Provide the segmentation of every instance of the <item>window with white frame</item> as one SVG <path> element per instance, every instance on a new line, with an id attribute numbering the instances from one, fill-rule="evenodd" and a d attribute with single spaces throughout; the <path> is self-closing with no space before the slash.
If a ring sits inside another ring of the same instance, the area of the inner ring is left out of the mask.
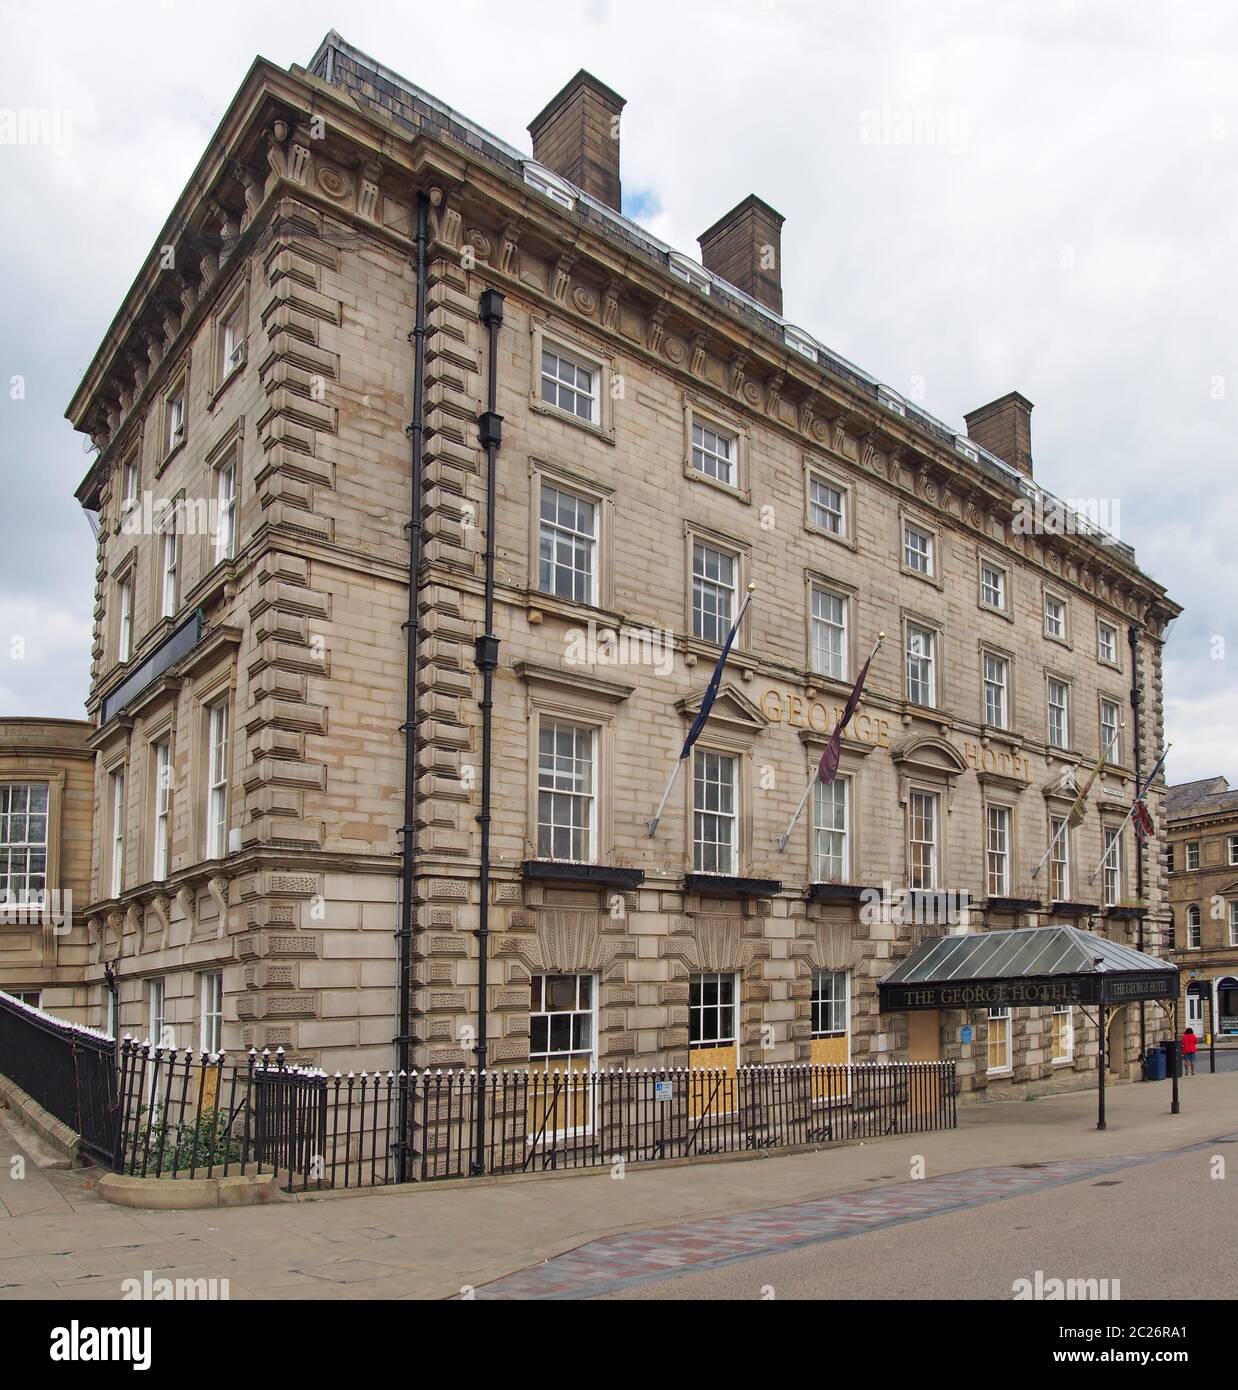
<path id="1" fill-rule="evenodd" d="M 989 1074 L 1005 1072 L 1011 1070 L 1011 1011 L 1009 1007 L 990 1007 L 988 1011 L 987 1070 Z"/>
<path id="2" fill-rule="evenodd" d="M 827 971 L 815 970 L 812 976 L 811 1009 L 811 1031 L 814 1038 L 835 1037 L 847 1035 L 849 1025 L 849 973 L 845 971 Z"/>
<path id="3" fill-rule="evenodd" d="M 219 1054 L 222 1045 L 223 999 L 223 976 L 221 971 L 207 971 L 200 975 L 200 1050 L 210 1054 Z"/>
<path id="4" fill-rule="evenodd" d="M 540 490 L 539 547 L 539 570 L 538 587 L 540 592 L 586 604 L 596 604 L 597 590 L 596 554 L 599 510 L 597 502 L 574 493 L 559 485 L 543 481 Z"/>
<path id="5" fill-rule="evenodd" d="M 689 1047 L 718 1047 L 736 1043 L 737 1036 L 737 983 L 735 974 L 730 972 L 705 972 L 689 976 Z"/>
<path id="6" fill-rule="evenodd" d="M 1117 702 L 1103 698 L 1100 701 L 1100 720 L 1101 752 L 1109 763 L 1120 764 L 1122 756 L 1120 729 L 1121 711 Z"/>
<path id="7" fill-rule="evenodd" d="M 595 366 L 586 364 L 555 345 L 543 343 L 541 370 L 541 393 L 543 401 L 576 417 L 592 423 L 598 423 L 598 372 Z"/>
<path id="8" fill-rule="evenodd" d="M 596 729 L 543 716 L 538 729 L 538 810 L 537 843 L 539 858 L 584 863 L 593 862 L 596 815 Z"/>
<path id="9" fill-rule="evenodd" d="M 111 832 L 110 888 L 112 898 L 119 896 L 123 888 L 124 872 L 125 822 L 126 811 L 125 776 L 124 768 L 118 768 L 110 774 Z"/>
<path id="10" fill-rule="evenodd" d="M 1238 835 L 1229 835 L 1227 841 L 1227 852 L 1228 862 L 1230 866 L 1234 866 L 1238 865 Z"/>
<path id="11" fill-rule="evenodd" d="M 1050 818 L 1049 827 L 1052 848 L 1050 852 L 1050 888 L 1051 900 L 1057 902 L 1070 902 L 1071 880 L 1070 851 L 1070 833 L 1064 818 Z"/>
<path id="12" fill-rule="evenodd" d="M 1173 843 L 1166 845 L 1166 858 L 1167 872 L 1172 873 L 1175 871 L 1175 848 Z"/>
<path id="13" fill-rule="evenodd" d="M 719 645 L 725 644 L 736 610 L 736 597 L 738 585 L 738 556 L 700 541 L 693 542 L 692 615 L 692 636 Z"/>
<path id="14" fill-rule="evenodd" d="M 1051 747 L 1065 749 L 1069 747 L 1069 725 L 1068 704 L 1069 692 L 1067 683 L 1051 678 L 1048 681 L 1048 741 Z"/>
<path id="15" fill-rule="evenodd" d="M 1006 594 L 1007 578 L 1006 573 L 1002 568 L 982 560 L 980 564 L 980 599 L 983 606 L 1005 612 L 1006 608 Z"/>
<path id="16" fill-rule="evenodd" d="M 596 981 L 592 974 L 535 974 L 531 979 L 530 1056 L 531 1061 L 567 1063 L 591 1060 L 594 1054 L 595 1038 Z"/>
<path id="17" fill-rule="evenodd" d="M 207 712 L 208 765 L 207 830 L 207 858 L 221 858 L 227 851 L 229 812 L 229 706 L 226 698 L 209 705 Z"/>
<path id="18" fill-rule="evenodd" d="M 1187 908 L 1188 947 L 1192 949 L 1200 949 L 1202 936 L 1201 921 L 1201 911 L 1199 905 L 1192 905 Z"/>
<path id="19" fill-rule="evenodd" d="M 731 486 L 736 486 L 736 462 L 738 441 L 735 435 L 718 427 L 693 420 L 692 426 L 692 447 L 691 454 L 693 470 L 705 476 Z"/>
<path id="20" fill-rule="evenodd" d="M 1044 629 L 1046 636 L 1065 641 L 1067 636 L 1066 617 L 1066 606 L 1064 600 L 1052 594 L 1044 594 Z"/>
<path id="21" fill-rule="evenodd" d="M 163 1048 L 175 1047 L 173 1030 L 166 1019 L 166 982 L 163 977 L 150 979 L 148 987 L 148 1037 L 153 1046 Z"/>
<path id="22" fill-rule="evenodd" d="M 936 634 L 933 630 L 913 623 L 908 623 L 906 629 L 906 667 L 907 699 L 914 704 L 930 708 L 935 706 L 936 698 L 935 659 Z"/>
<path id="23" fill-rule="evenodd" d="M 160 882 L 168 877 L 170 862 L 171 800 L 171 785 L 172 775 L 170 738 L 163 738 L 154 743 L 153 756 L 154 769 L 153 808 L 154 816 L 152 878 Z"/>
<path id="24" fill-rule="evenodd" d="M 236 553 L 237 533 L 237 462 L 235 453 L 215 468 L 216 514 L 215 563 L 234 558 Z"/>
<path id="25" fill-rule="evenodd" d="M 171 617 L 175 615 L 178 603 L 179 537 L 173 521 L 169 520 L 162 537 L 162 549 L 161 600 L 161 617 Z"/>
<path id="26" fill-rule="evenodd" d="M 1200 849 L 1199 842 L 1186 842 L 1186 868 L 1189 870 L 1197 870 L 1200 866 Z"/>
<path id="27" fill-rule="evenodd" d="M 935 539 L 931 533 L 907 521 L 904 525 L 904 564 L 908 570 L 931 578 L 935 574 L 934 561 Z"/>
<path id="28" fill-rule="evenodd" d="M 42 992 L 38 990 L 11 989 L 6 991 L 21 1003 L 33 1008 L 42 1009 Z"/>
<path id="29" fill-rule="evenodd" d="M 1102 901 L 1105 906 L 1114 906 L 1121 900 L 1122 865 L 1121 861 L 1122 849 L 1119 827 L 1105 826 L 1102 831 L 1102 849 L 1103 863 L 1102 886 Z"/>
<path id="30" fill-rule="evenodd" d="M 122 521 L 136 506 L 139 499 L 139 455 L 134 449 L 125 460 L 121 468 L 121 509 L 120 513 Z"/>
<path id="31" fill-rule="evenodd" d="M 221 327 L 220 344 L 220 369 L 219 380 L 221 384 L 243 362 L 245 341 L 244 326 L 244 302 L 243 298 L 233 306 L 224 319 Z"/>
<path id="32" fill-rule="evenodd" d="M 133 639 L 133 579 L 131 573 L 117 583 L 117 660 L 122 663 L 127 662 L 132 655 Z"/>
<path id="33" fill-rule="evenodd" d="M 169 454 L 183 442 L 185 435 L 185 390 L 183 383 L 176 387 L 166 400 L 166 430 L 165 453 Z"/>
<path id="34" fill-rule="evenodd" d="M 839 680 L 847 679 L 848 670 L 848 598 L 814 583 L 811 587 L 810 650 L 811 668 L 814 672 Z"/>
<path id="35" fill-rule="evenodd" d="M 811 473 L 809 479 L 809 517 L 812 525 L 833 535 L 842 536 L 847 535 L 846 494 L 823 478 Z"/>
<path id="36" fill-rule="evenodd" d="M 987 892 L 990 897 L 1006 897 L 1009 893 L 1010 873 L 1011 813 L 1008 807 L 991 805 L 986 808 L 986 844 Z"/>
<path id="37" fill-rule="evenodd" d="M 1231 947 L 1238 946 L 1238 898 L 1228 901 L 1229 922 L 1228 943 Z"/>
<path id="38" fill-rule="evenodd" d="M 1098 623 L 1098 657 L 1101 662 L 1113 665 L 1118 664 L 1117 629 L 1113 626 L 1102 621 Z"/>
<path id="39" fill-rule="evenodd" d="M 1068 1004 L 1054 1006 L 1052 1017 L 1052 1063 L 1063 1063 L 1073 1061 L 1073 1007 Z"/>
<path id="40" fill-rule="evenodd" d="M 699 748 L 694 751 L 693 782 L 693 863 L 695 872 L 731 875 L 736 873 L 738 838 L 738 756 Z"/>
<path id="41" fill-rule="evenodd" d="M 909 885 L 912 889 L 931 890 L 938 886 L 939 855 L 939 798 L 937 794 L 924 791 L 912 791 L 909 798 Z"/>
<path id="42" fill-rule="evenodd" d="M 117 1000 L 111 989 L 106 984 L 102 987 L 104 1030 L 109 1036 L 115 1038 L 118 1030 L 118 1021 Z"/>
<path id="43" fill-rule="evenodd" d="M 1008 721 L 1009 662 L 1004 658 L 985 651 L 983 655 L 984 722 L 998 728 L 1006 728 Z"/>
<path id="44" fill-rule="evenodd" d="M 844 883 L 849 881 L 850 867 L 849 858 L 850 778 L 836 776 L 832 782 L 826 784 L 817 779 L 814 785 L 813 808 L 813 882 Z"/>
<path id="45" fill-rule="evenodd" d="M 47 783 L 0 783 L 0 903 L 34 905 L 44 903 L 47 887 L 49 789 Z"/>

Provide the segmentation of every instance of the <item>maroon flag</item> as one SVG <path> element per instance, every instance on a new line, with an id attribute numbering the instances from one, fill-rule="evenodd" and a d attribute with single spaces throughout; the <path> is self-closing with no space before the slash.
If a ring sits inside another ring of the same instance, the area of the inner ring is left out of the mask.
<path id="1" fill-rule="evenodd" d="M 827 785 L 833 781 L 837 773 L 840 760 L 842 731 L 850 721 L 860 700 L 863 687 L 872 657 L 871 653 L 860 671 L 855 684 L 840 718 L 822 754 L 818 768 L 818 776 L 821 783 Z"/>
<path id="2" fill-rule="evenodd" d="M 1145 804 L 1142 799 L 1135 801 L 1132 810 L 1132 817 L 1137 838 L 1142 844 L 1154 834 L 1154 824 Z"/>

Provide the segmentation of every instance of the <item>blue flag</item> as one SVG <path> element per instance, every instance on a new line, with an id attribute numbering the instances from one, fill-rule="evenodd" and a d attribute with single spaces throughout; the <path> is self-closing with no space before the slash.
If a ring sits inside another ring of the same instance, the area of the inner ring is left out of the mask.
<path id="1" fill-rule="evenodd" d="M 747 595 L 731 628 L 721 652 L 712 677 L 702 700 L 700 708 L 687 734 L 678 761 L 685 760 L 706 724 L 713 705 L 716 699 L 729 654 L 746 610 L 751 595 Z"/>

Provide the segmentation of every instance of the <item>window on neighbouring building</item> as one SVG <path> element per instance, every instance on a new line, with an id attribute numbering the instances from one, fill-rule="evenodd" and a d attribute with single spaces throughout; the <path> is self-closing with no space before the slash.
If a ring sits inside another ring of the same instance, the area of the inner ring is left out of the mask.
<path id="1" fill-rule="evenodd" d="M 117 660 L 122 663 L 127 662 L 132 655 L 133 637 L 133 580 L 131 574 L 117 584 Z"/>
<path id="2" fill-rule="evenodd" d="M 848 672 L 848 598 L 814 584 L 811 588 L 811 669 L 817 673 L 841 680 L 846 679 Z"/>
<path id="3" fill-rule="evenodd" d="M 598 398 L 597 393 L 598 373 L 595 368 L 575 359 L 557 347 L 544 345 L 542 352 L 541 389 L 542 397 L 547 403 L 581 419 L 594 423 L 598 422 Z"/>
<path id="4" fill-rule="evenodd" d="M 989 1073 L 999 1073 L 1011 1070 L 1011 1009 L 1007 1008 L 988 1008 L 988 1026 L 987 1069 Z"/>
<path id="5" fill-rule="evenodd" d="M 538 588 L 540 592 L 584 603 L 596 603 L 596 574 L 595 553 L 597 541 L 598 503 L 557 486 L 543 481 L 540 493 L 539 570 Z"/>
<path id="6" fill-rule="evenodd" d="M 1007 897 L 1009 892 L 1010 872 L 1010 833 L 1011 813 L 1009 807 L 987 806 L 986 813 L 987 891 L 990 897 Z"/>
<path id="7" fill-rule="evenodd" d="M 32 1008 L 41 1009 L 42 1005 L 42 991 L 14 989 L 7 992 L 20 1002 Z"/>
<path id="8" fill-rule="evenodd" d="M 933 890 L 938 884 L 939 850 L 938 840 L 939 828 L 938 806 L 939 800 L 937 793 L 912 791 L 909 798 L 909 825 L 910 843 L 909 866 L 909 886 L 914 889 Z"/>
<path id="9" fill-rule="evenodd" d="M 693 546 L 692 623 L 693 636 L 718 645 L 725 644 L 736 609 L 736 596 L 738 584 L 738 559 L 734 554 L 695 540 Z"/>
<path id="10" fill-rule="evenodd" d="M 1068 685 L 1064 682 L 1050 678 L 1048 682 L 1048 743 L 1053 747 L 1064 749 L 1069 748 L 1068 702 Z"/>
<path id="11" fill-rule="evenodd" d="M 221 858 L 227 851 L 229 810 L 228 804 L 229 754 L 229 707 L 225 699 L 208 706 L 207 715 L 208 753 L 207 840 L 207 858 Z"/>
<path id="12" fill-rule="evenodd" d="M 1109 763 L 1120 764 L 1122 757 L 1120 726 L 1121 716 L 1120 708 L 1117 702 L 1101 698 L 1100 704 L 1101 740 L 1101 750 Z"/>
<path id="13" fill-rule="evenodd" d="M 986 652 L 983 656 L 984 718 L 986 723 L 998 728 L 1007 728 L 1008 709 L 1009 664 L 1007 660 Z"/>
<path id="14" fill-rule="evenodd" d="M 161 617 L 171 617 L 175 615 L 178 603 L 179 535 L 170 521 L 162 539 Z"/>
<path id="15" fill-rule="evenodd" d="M 155 978 L 150 980 L 148 988 L 148 1037 L 153 1046 L 165 1048 L 175 1047 L 173 1031 L 166 1018 L 166 981 L 162 978 Z"/>
<path id="16" fill-rule="evenodd" d="M 1227 847 L 1228 861 L 1230 866 L 1238 865 L 1238 835 L 1229 835 L 1227 842 Z"/>
<path id="17" fill-rule="evenodd" d="M 552 1061 L 562 1064 L 587 1062 L 593 1059 L 596 1033 L 595 1022 L 596 982 L 592 974 L 533 975 L 531 984 L 530 1037 L 530 1059 L 535 1062 Z"/>
<path id="18" fill-rule="evenodd" d="M 813 881 L 844 883 L 849 880 L 849 803 L 850 781 L 845 777 L 837 777 L 831 782 L 825 785 L 818 779 L 814 785 L 813 824 Z"/>
<path id="19" fill-rule="evenodd" d="M 596 791 L 595 729 L 568 722 L 543 718 L 539 726 L 537 843 L 539 858 L 579 862 L 592 862 L 594 855 L 594 839 Z"/>
<path id="20" fill-rule="evenodd" d="M 234 558 L 236 553 L 237 535 L 237 463 L 234 455 L 215 469 L 216 497 L 216 513 L 215 556 L 216 563 Z"/>
<path id="21" fill-rule="evenodd" d="M 904 523 L 904 561 L 906 568 L 916 573 L 931 577 L 934 575 L 934 535 L 910 523 Z"/>
<path id="22" fill-rule="evenodd" d="M 693 864 L 696 872 L 732 875 L 736 873 L 738 838 L 738 758 L 734 755 L 699 749 L 694 750 L 693 785 Z"/>
<path id="23" fill-rule="evenodd" d="M 1059 639 L 1065 640 L 1067 634 L 1066 629 L 1066 606 L 1063 600 L 1055 596 L 1046 594 L 1044 601 L 1044 629 L 1047 636 Z"/>
<path id="24" fill-rule="evenodd" d="M 1228 943 L 1231 947 L 1238 946 L 1238 898 L 1228 901 L 1229 922 Z"/>
<path id="25" fill-rule="evenodd" d="M 931 629 L 908 622 L 906 632 L 906 669 L 907 699 L 914 704 L 931 708 L 936 703 L 935 659 L 936 635 Z"/>
<path id="26" fill-rule="evenodd" d="M 1201 947 L 1201 911 L 1198 905 L 1190 905 L 1187 910 L 1188 947 L 1193 949 Z"/>
<path id="27" fill-rule="evenodd" d="M 737 1038 L 736 1018 L 737 988 L 736 976 L 730 972 L 708 972 L 690 975 L 689 1014 L 689 1046 L 713 1048 L 735 1043 Z"/>
<path id="28" fill-rule="evenodd" d="M 1105 906 L 1112 906 L 1118 903 L 1121 897 L 1122 869 L 1121 857 L 1122 849 L 1119 829 L 1115 827 L 1105 826 L 1102 833 L 1103 872 L 1102 877 L 1102 901 Z"/>
<path id="29" fill-rule="evenodd" d="M 814 475 L 809 476 L 809 516 L 812 525 L 831 534 L 842 536 L 847 534 L 846 505 L 846 494 L 825 480 Z"/>
<path id="30" fill-rule="evenodd" d="M 125 792 L 125 773 L 123 769 L 118 769 L 110 774 L 111 801 L 111 842 L 110 889 L 112 898 L 119 896 L 123 888 L 124 872 L 125 816 L 126 811 Z"/>
<path id="31" fill-rule="evenodd" d="M 1116 665 L 1118 660 L 1117 651 L 1117 629 L 1108 623 L 1100 622 L 1098 626 L 1098 657 L 1103 663 Z"/>
<path id="32" fill-rule="evenodd" d="M 1068 1062 L 1073 1059 L 1073 1008 L 1069 1005 L 1054 1006 L 1052 1017 L 1052 1061 L 1056 1063 Z"/>
<path id="33" fill-rule="evenodd" d="M 980 572 L 980 592 L 982 605 L 1004 611 L 1006 607 L 1006 573 L 1001 568 L 981 561 Z"/>
<path id="34" fill-rule="evenodd" d="M 736 436 L 712 425 L 694 422 L 692 426 L 692 466 L 695 471 L 705 476 L 732 486 L 736 485 L 736 459 L 738 442 Z"/>
<path id="35" fill-rule="evenodd" d="M 1189 870 L 1197 870 L 1200 865 L 1200 850 L 1198 842 L 1187 842 L 1186 847 L 1186 868 Z"/>
<path id="36" fill-rule="evenodd" d="M 0 783 L 0 903 L 33 905 L 45 901 L 47 885 L 49 787 L 46 783 L 14 783 Z"/>
<path id="37" fill-rule="evenodd" d="M 811 1014 L 812 1037 L 827 1037 L 844 1035 L 848 1032 L 849 1012 L 849 976 L 847 971 L 817 971 L 812 974 Z"/>
<path id="38" fill-rule="evenodd" d="M 1170 950 L 1176 949 L 1177 945 L 1176 920 L 1174 912 L 1171 910 L 1169 914 L 1169 920 L 1167 930 L 1167 945 Z"/>
<path id="39" fill-rule="evenodd" d="M 200 976 L 200 1050 L 216 1055 L 222 1048 L 223 995 L 223 976 L 221 971 L 207 971 Z"/>
<path id="40" fill-rule="evenodd" d="M 1071 881 L 1070 858 L 1070 833 L 1063 818 L 1050 818 L 1049 828 L 1052 847 L 1050 853 L 1050 886 L 1051 900 L 1057 902 L 1066 902 L 1070 901 Z"/>
<path id="41" fill-rule="evenodd" d="M 169 872 L 170 857 L 171 805 L 171 786 L 172 772 L 170 752 L 170 740 L 165 738 L 156 742 L 153 749 L 154 761 L 154 786 L 153 807 L 154 813 L 152 878 L 158 881 L 166 879 Z"/>

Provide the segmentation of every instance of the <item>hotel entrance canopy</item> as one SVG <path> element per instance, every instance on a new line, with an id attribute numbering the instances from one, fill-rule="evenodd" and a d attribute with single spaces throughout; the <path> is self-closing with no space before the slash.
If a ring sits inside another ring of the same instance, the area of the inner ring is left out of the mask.
<path id="1" fill-rule="evenodd" d="M 1177 1000 L 1180 970 L 1174 965 L 1073 926 L 1054 926 L 951 935 L 930 939 L 913 949 L 878 985 L 881 1012 L 932 1009 L 1018 1008 L 1070 1003 L 1112 1006 L 1144 1000 Z"/>

